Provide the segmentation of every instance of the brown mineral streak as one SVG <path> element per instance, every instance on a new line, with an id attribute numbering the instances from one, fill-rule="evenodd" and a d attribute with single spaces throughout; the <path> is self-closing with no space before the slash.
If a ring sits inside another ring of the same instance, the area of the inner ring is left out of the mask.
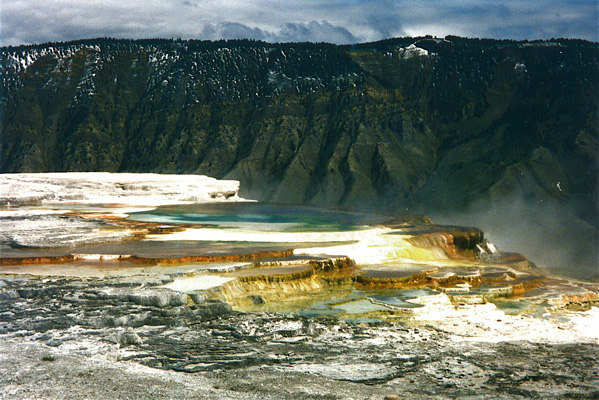
<path id="1" fill-rule="evenodd" d="M 293 249 L 276 251 L 261 251 L 253 253 L 223 255 L 174 257 L 164 258 L 156 257 L 124 256 L 118 258 L 117 261 L 127 261 L 139 264 L 151 265 L 162 264 L 210 263 L 219 262 L 233 262 L 254 261 L 269 258 L 285 258 L 293 255 Z M 43 257 L 16 257 L 0 258 L 0 266 L 32 265 L 47 264 L 63 264 L 79 260 L 76 256 L 71 255 L 53 257 L 49 256 Z"/>
<path id="2" fill-rule="evenodd" d="M 319 277 L 326 278 L 331 281 L 354 271 L 356 268 L 354 261 L 348 258 L 344 258 L 333 261 L 332 260 L 320 261 L 310 261 L 310 267 L 304 270 L 285 274 L 259 275 L 253 275 L 238 277 L 237 279 L 241 282 L 246 283 L 258 281 L 267 283 L 291 281 L 310 278 L 325 273 L 327 274 Z"/>
<path id="3" fill-rule="evenodd" d="M 71 262 L 76 261 L 76 257 L 72 255 L 67 255 L 65 256 L 59 256 L 51 257 L 53 256 L 37 257 L 14 257 L 0 258 L 0 266 L 12 266 L 37 264 L 62 264 Z"/>
<path id="4" fill-rule="evenodd" d="M 150 265 L 159 264 L 174 264 L 197 263 L 230 262 L 254 261 L 266 258 L 285 258 L 293 255 L 293 249 L 286 249 L 288 250 L 272 251 L 261 251 L 253 253 L 226 255 L 196 256 L 174 257 L 165 258 L 132 256 L 123 258 L 123 261 L 128 261 L 140 264 L 146 264 Z"/>

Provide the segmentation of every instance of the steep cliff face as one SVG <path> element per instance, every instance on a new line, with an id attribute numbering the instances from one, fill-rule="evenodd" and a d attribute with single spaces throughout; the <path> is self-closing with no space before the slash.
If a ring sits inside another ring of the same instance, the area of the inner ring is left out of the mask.
<path id="1" fill-rule="evenodd" d="M 0 150 L 0 172 L 93 171 L 195 173 L 241 180 L 241 196 L 271 201 L 398 210 L 460 210 L 475 202 L 514 196 L 533 202 L 543 200 L 556 204 L 573 206 L 573 214 L 594 225 L 597 218 L 597 100 L 599 69 L 598 44 L 581 41 L 527 42 L 474 40 L 450 37 L 444 39 L 406 38 L 352 46 L 317 44 L 271 44 L 247 41 L 217 42 L 155 40 L 137 41 L 101 39 L 68 43 L 1 49 L 2 76 Z"/>

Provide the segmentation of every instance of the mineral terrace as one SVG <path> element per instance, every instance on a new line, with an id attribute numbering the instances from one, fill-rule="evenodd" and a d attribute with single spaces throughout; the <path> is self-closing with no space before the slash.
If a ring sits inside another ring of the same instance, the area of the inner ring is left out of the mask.
<path id="1" fill-rule="evenodd" d="M 321 227 L 307 230 L 287 222 L 277 227 L 260 223 L 225 226 L 202 222 L 149 220 L 157 216 L 130 213 L 140 208 L 120 197 L 121 204 L 94 203 L 87 198 L 81 203 L 29 199 L 16 206 L 10 205 L 0 215 L 2 247 L 0 270 L 0 397 L 14 399 L 110 398 L 303 399 L 381 399 L 388 398 L 443 399 L 599 398 L 599 285 L 551 275 L 520 255 L 500 252 L 479 229 L 436 225 L 423 216 L 368 216 L 358 229 L 327 231 Z M 220 203 L 179 205 L 175 208 L 157 208 L 165 215 L 218 215 L 222 212 L 263 216 L 259 203 L 239 202 L 234 189 L 227 197 L 213 196 Z M 304 208 L 304 213 L 316 213 L 322 221 L 323 212 Z M 346 219 L 349 212 L 334 214 Z"/>

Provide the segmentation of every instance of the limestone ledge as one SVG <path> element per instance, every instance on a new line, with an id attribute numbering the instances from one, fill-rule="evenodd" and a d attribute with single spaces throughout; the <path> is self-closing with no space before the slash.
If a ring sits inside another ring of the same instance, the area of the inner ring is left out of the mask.
<path id="1" fill-rule="evenodd" d="M 439 259 L 388 261 L 379 265 L 357 264 L 348 257 L 324 257 L 316 255 L 297 256 L 292 248 L 263 248 L 257 251 L 240 247 L 232 251 L 214 251 L 210 255 L 193 253 L 175 257 L 159 257 L 131 254 L 90 254 L 75 252 L 71 254 L 50 256 L 0 257 L 0 266 L 30 266 L 89 262 L 102 268 L 110 263 L 115 268 L 155 267 L 166 269 L 171 266 L 198 266 L 188 269 L 187 275 L 208 274 L 226 278 L 224 282 L 206 290 L 197 290 L 181 294 L 165 288 L 158 292 L 127 294 L 124 298 L 116 292 L 97 294 L 116 301 L 126 301 L 145 306 L 178 306 L 209 298 L 221 300 L 238 310 L 264 309 L 282 302 L 310 304 L 319 299 L 325 302 L 332 298 L 340 298 L 355 291 L 375 291 L 413 289 L 428 289 L 445 293 L 454 305 L 483 304 L 501 299 L 519 299 L 543 301 L 558 309 L 578 304 L 586 306 L 599 302 L 597 285 L 583 285 L 559 278 L 549 278 L 538 270 L 534 264 L 520 254 L 498 252 L 485 239 L 481 229 L 436 225 L 429 223 L 408 224 L 404 221 L 385 225 L 391 230 L 391 235 L 401 235 L 410 246 L 407 250 L 424 251 L 433 255 L 442 252 L 447 258 Z M 168 235 L 186 228 L 148 224 L 144 226 L 148 234 Z M 362 313 L 370 315 L 411 313 L 409 308 L 387 304 L 384 309 Z M 27 298 L 38 294 L 0 288 L 0 299 Z M 229 266 L 219 269 L 210 266 L 215 263 L 232 263 L 236 262 L 253 263 L 242 266 Z M 36 268 L 26 268 L 34 276 Z M 370 297 L 369 302 L 376 305 L 377 301 Z"/>

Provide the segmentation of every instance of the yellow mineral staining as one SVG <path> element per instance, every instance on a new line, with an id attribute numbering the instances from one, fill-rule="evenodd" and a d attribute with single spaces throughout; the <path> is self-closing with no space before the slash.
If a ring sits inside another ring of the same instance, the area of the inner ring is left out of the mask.
<path id="1" fill-rule="evenodd" d="M 407 260 L 422 261 L 435 261 L 441 259 L 446 258 L 443 252 L 438 249 L 427 249 L 410 245 L 411 246 L 404 246 L 391 249 L 386 255 L 387 261 Z"/>
<path id="2" fill-rule="evenodd" d="M 353 281 L 352 277 L 355 267 L 353 261 L 347 258 L 322 261 L 312 261 L 294 266 L 273 266 L 266 268 L 259 266 L 255 268 L 231 273 L 224 275 L 237 278 L 212 291 L 213 297 L 222 299 L 237 309 L 249 310 L 254 305 L 270 304 L 268 308 L 262 305 L 261 310 L 280 311 L 286 309 L 286 305 L 280 303 L 292 299 L 295 306 L 304 299 L 311 302 L 317 297 L 328 298 L 331 291 L 335 291 L 338 295 L 342 295 L 351 289 Z"/>

